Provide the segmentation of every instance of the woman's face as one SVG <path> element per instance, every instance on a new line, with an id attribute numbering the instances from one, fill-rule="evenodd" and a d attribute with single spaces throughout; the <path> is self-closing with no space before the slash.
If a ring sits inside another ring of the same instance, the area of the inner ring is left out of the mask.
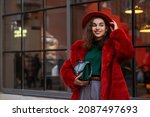
<path id="1" fill-rule="evenodd" d="M 97 40 L 101 40 L 105 34 L 107 30 L 107 29 L 106 25 L 103 19 L 99 18 L 95 18 L 93 21 L 92 26 L 92 31 L 94 35 L 97 39 Z"/>

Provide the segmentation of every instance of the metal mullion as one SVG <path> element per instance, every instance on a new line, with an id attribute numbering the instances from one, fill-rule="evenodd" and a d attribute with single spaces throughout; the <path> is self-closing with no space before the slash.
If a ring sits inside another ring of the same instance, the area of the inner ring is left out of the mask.
<path id="1" fill-rule="evenodd" d="M 46 15 L 45 12 L 47 12 L 43 10 L 43 28 L 42 32 L 43 30 L 42 34 L 43 32 L 43 42 L 42 40 L 43 44 L 43 75 L 42 75 L 44 79 L 44 85 L 43 90 L 46 90 L 46 74 L 45 76 L 46 72 L 45 68 L 46 64 L 46 60 L 45 53 L 46 55 L 45 48 L 45 36 L 46 38 L 45 33 L 45 29 L 46 25 L 45 20 L 46 19 L 45 16 Z M 42 8 L 44 9 L 45 8 L 45 4 L 44 0 L 43 1 L 43 7 Z"/>
<path id="2" fill-rule="evenodd" d="M 68 55 L 71 44 L 71 35 L 72 31 L 71 28 L 72 30 L 71 20 L 72 22 L 71 17 L 71 13 L 70 0 L 65 1 L 68 3 L 66 3 L 67 5 L 67 9 L 66 7 L 67 11 L 67 22 L 66 20 L 67 28 L 67 58 L 69 58 L 69 53 Z"/>
<path id="3" fill-rule="evenodd" d="M 101 9 L 100 5 L 101 1 L 102 0 L 99 0 L 97 4 L 98 4 L 98 6 L 97 10 L 100 11 Z"/>
<path id="4" fill-rule="evenodd" d="M 3 33 L 7 30 L 3 28 L 6 28 L 5 25 L 6 27 L 5 22 L 5 21 L 3 17 L 2 18 L 1 16 L 0 21 L 2 21 L 0 27 L 1 25 L 0 29 L 1 27 L 0 32 L 1 30 L 0 35 L 0 55 L 1 53 L 0 57 L 1 55 L 0 63 L 1 67 L 0 65 L 0 71 L 1 69 L 0 74 L 0 83 L 1 87 L 0 85 L 0 90 L 4 88 L 3 85 L 4 85 L 3 80 L 4 82 L 3 78 L 4 79 L 3 75 L 4 75 L 3 71 L 4 72 L 3 66 L 4 68 L 4 63 L 3 59 L 4 57 L 3 50 L 3 46 L 4 40 L 6 37 L 5 38 L 5 33 Z M 6 1 L 0 1 L 0 4 L 3 4 L 3 9 L 1 6 L 0 11 L 1 9 L 0 14 L 0 15 L 4 13 L 5 6 L 4 3 Z"/>
<path id="5" fill-rule="evenodd" d="M 150 45 L 146 45 L 138 46 L 140 45 L 135 45 L 134 48 L 147 48 L 148 47 L 149 49 Z"/>
<path id="6" fill-rule="evenodd" d="M 24 70 L 25 64 L 25 60 L 24 59 L 25 55 L 24 50 L 24 46 L 23 35 L 23 31 L 22 29 L 21 31 L 21 56 L 22 66 L 22 70 L 21 77 L 22 75 L 21 81 L 22 79 L 21 85 L 21 89 L 25 89 L 24 88 L 25 79 L 24 81 L 25 78 Z M 24 18 L 23 17 L 24 13 L 23 15 L 24 7 L 24 0 L 21 0 L 21 14 L 22 12 L 21 17 L 21 29 L 23 28 L 24 22 Z"/>
<path id="7" fill-rule="evenodd" d="M 135 13 L 134 8 L 135 4 L 135 0 L 132 0 L 132 4 L 131 2 L 132 6 L 132 38 L 133 48 L 135 45 Z M 135 56 L 132 60 L 132 65 L 133 75 L 132 73 L 133 76 L 132 87 L 133 85 L 132 90 L 133 91 L 132 94 L 133 92 L 132 96 L 135 97 L 136 95 L 137 90 L 136 89 L 136 80 L 135 75 L 136 77 L 135 67 L 136 63 Z"/>
<path id="8" fill-rule="evenodd" d="M 84 2 L 72 4 L 70 2 L 70 6 L 77 6 L 87 4 L 98 2 L 101 0 L 94 0 L 96 1 Z"/>

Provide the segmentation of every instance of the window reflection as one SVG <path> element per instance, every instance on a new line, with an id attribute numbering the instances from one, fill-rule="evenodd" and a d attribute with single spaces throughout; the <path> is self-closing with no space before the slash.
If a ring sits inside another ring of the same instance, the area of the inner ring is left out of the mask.
<path id="1" fill-rule="evenodd" d="M 138 96 L 143 97 L 145 95 L 150 93 L 150 48 L 139 48 L 137 49 L 136 50 L 136 60 L 137 64 L 136 71 L 137 87 L 138 91 L 137 89 Z"/>
<path id="2" fill-rule="evenodd" d="M 15 86 L 13 87 L 17 88 L 21 88 L 22 84 L 22 66 L 23 68 L 22 63 L 22 58 L 21 53 L 15 53 L 14 56 L 14 62 L 15 70 L 14 68 L 15 76 Z"/>
<path id="3" fill-rule="evenodd" d="M 15 53 L 13 59 L 10 61 L 14 62 L 14 67 L 15 69 L 9 74 L 14 74 L 14 84 L 14 88 L 22 88 L 22 82 L 25 89 L 39 90 L 43 90 L 45 86 L 46 85 L 46 89 L 51 90 L 58 90 L 63 91 L 67 90 L 66 87 L 63 82 L 60 75 L 60 69 L 64 61 L 64 58 L 60 58 L 59 56 L 56 56 L 56 58 L 46 58 L 45 63 L 43 63 L 42 55 L 43 54 L 39 53 L 29 52 L 31 53 L 26 53 L 21 55 L 21 53 Z M 45 76 L 44 78 L 43 68 L 43 64 L 45 64 Z M 59 53 L 66 54 L 63 52 L 56 52 L 55 50 L 56 55 L 58 55 Z M 8 85 L 8 82 L 6 82 L 6 87 L 10 87 L 12 85 Z M 8 69 L 9 64 L 6 64 L 6 68 Z M 8 76 L 8 74 L 7 70 L 5 75 Z M 49 54 L 52 52 L 50 51 L 46 52 Z M 11 57 L 7 59 L 11 59 L 13 57 Z M 8 78 L 7 76 L 6 78 Z M 46 80 L 46 84 L 45 83 Z"/>
<path id="4" fill-rule="evenodd" d="M 45 4 L 46 2 L 45 6 L 48 7 L 54 7 L 66 5 L 66 0 L 45 0 Z"/>
<path id="5" fill-rule="evenodd" d="M 14 54 L 13 53 L 9 54 L 11 53 L 5 53 L 4 55 L 3 64 L 4 62 L 3 66 L 4 64 L 3 69 L 3 73 L 4 77 L 3 82 L 4 83 L 3 86 L 5 88 L 15 88 L 16 80 L 16 76 L 19 77 L 19 75 L 20 74 L 16 74 L 16 70 L 15 68 L 16 66 L 14 60 L 15 62 Z M 18 70 L 17 72 L 18 73 Z"/>
<path id="6" fill-rule="evenodd" d="M 40 76 L 39 72 L 41 68 L 41 62 L 40 55 L 36 53 L 34 55 L 28 54 L 25 55 L 24 62 L 24 66 L 25 80 L 26 81 L 25 86 L 27 86 L 27 88 L 35 88 L 40 86 L 38 86 L 39 84 L 38 80 L 39 82 L 40 80 Z"/>
<path id="7" fill-rule="evenodd" d="M 46 65 L 45 63 L 46 67 L 46 75 L 45 73 L 46 77 L 45 75 L 46 79 L 46 88 L 50 90 L 66 90 L 66 87 L 63 82 L 60 75 L 60 69 L 64 61 L 64 59 L 60 58 L 56 58 L 58 59 L 46 59 Z"/>
<path id="8" fill-rule="evenodd" d="M 21 12 L 21 10 L 17 4 L 22 2 L 20 1 L 22 0 L 4 0 L 4 6 L 5 4 L 4 11 L 6 13 L 12 13 L 17 12 Z"/>

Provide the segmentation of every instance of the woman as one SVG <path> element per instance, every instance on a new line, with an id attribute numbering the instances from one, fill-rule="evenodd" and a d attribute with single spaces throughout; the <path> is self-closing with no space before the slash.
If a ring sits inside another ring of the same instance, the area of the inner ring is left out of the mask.
<path id="1" fill-rule="evenodd" d="M 73 94 L 72 95 L 71 99 L 76 100 L 74 99 L 87 100 L 112 100 L 117 99 L 121 100 L 121 99 L 125 100 L 130 99 L 128 91 L 124 77 L 121 70 L 120 64 L 126 60 L 131 59 L 133 56 L 134 51 L 132 45 L 131 41 L 128 38 L 125 33 L 122 29 L 117 29 L 117 25 L 110 17 L 105 14 L 101 12 L 91 12 L 84 17 L 82 21 L 82 26 L 84 31 L 83 34 L 83 39 L 81 40 L 77 40 L 72 46 L 70 52 L 70 58 L 64 62 L 64 63 L 61 69 L 61 74 L 64 81 L 67 86 L 71 88 Z M 76 76 L 74 73 L 74 67 L 78 61 L 90 61 L 90 62 L 92 66 L 92 73 L 91 80 L 89 81 L 83 81 L 79 79 L 82 76 Z"/>

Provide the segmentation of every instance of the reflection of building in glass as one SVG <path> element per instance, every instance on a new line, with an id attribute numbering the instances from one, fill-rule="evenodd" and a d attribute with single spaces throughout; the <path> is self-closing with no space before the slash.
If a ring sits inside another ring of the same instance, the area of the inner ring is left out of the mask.
<path id="1" fill-rule="evenodd" d="M 46 55 L 46 59 L 56 59 L 57 57 L 57 51 L 56 53 L 55 49 L 58 49 L 59 43 L 57 39 L 52 35 L 47 32 L 46 31 L 45 40 L 45 49 L 49 50 L 51 50 L 47 52 Z M 42 39 L 41 37 L 43 43 L 43 33 L 42 35 Z"/>
<path id="2" fill-rule="evenodd" d="M 58 48 L 58 43 L 59 45 L 58 41 L 54 36 L 47 33 L 46 36 L 46 49 L 53 49 L 51 50 L 56 49 Z M 48 51 L 46 55 L 47 59 L 56 59 L 57 55 L 56 51 L 50 51 L 49 53 Z"/>
<path id="3" fill-rule="evenodd" d="M 57 39 L 52 35 L 47 32 L 46 31 L 45 38 L 45 49 L 49 50 L 46 52 L 46 74 L 52 76 L 58 76 L 59 72 L 58 74 L 58 68 L 59 70 L 58 65 L 59 58 L 56 49 L 58 49 L 59 44 L 58 39 Z M 42 35 L 42 42 L 43 40 L 43 33 Z"/>
<path id="4" fill-rule="evenodd" d="M 27 33 L 27 29 L 23 29 L 20 27 L 19 26 L 17 30 L 14 30 L 14 38 L 20 38 L 21 36 L 26 37 Z"/>

